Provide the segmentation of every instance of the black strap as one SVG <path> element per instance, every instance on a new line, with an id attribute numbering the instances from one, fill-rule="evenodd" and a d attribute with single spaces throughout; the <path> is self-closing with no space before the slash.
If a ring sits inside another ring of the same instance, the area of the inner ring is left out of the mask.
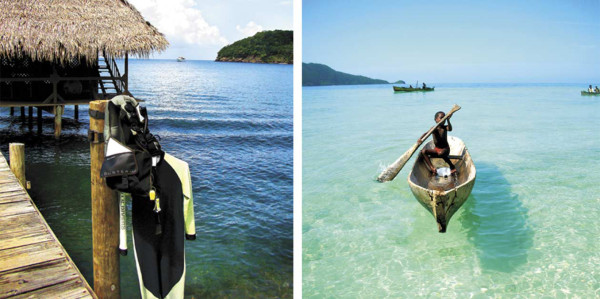
<path id="1" fill-rule="evenodd" d="M 100 111 L 96 110 L 89 109 L 89 113 L 90 117 L 94 118 L 95 119 L 102 119 L 102 121 L 105 117 L 105 113 Z"/>
<path id="2" fill-rule="evenodd" d="M 103 132 L 94 131 L 90 129 L 88 131 L 88 141 L 91 143 L 103 143 L 104 141 L 104 137 Z M 96 136 L 96 138 L 93 137 Z"/>

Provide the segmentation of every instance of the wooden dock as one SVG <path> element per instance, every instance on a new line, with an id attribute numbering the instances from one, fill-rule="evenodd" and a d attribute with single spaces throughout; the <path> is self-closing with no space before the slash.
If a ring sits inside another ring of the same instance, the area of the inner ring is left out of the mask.
<path id="1" fill-rule="evenodd" d="M 12 297 L 17 298 L 97 298 L 93 291 L 58 240 L 29 196 L 10 169 L 5 158 L 0 151 L 0 298 Z"/>

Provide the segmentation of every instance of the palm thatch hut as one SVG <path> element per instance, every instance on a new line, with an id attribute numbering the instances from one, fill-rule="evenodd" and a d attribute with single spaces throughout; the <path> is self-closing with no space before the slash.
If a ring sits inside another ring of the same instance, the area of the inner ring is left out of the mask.
<path id="1" fill-rule="evenodd" d="M 128 90 L 128 56 L 148 57 L 151 52 L 165 50 L 168 44 L 164 36 L 141 15 L 131 4 L 124 0 L 0 0 L 0 107 L 11 107 L 11 115 L 15 106 L 20 108 L 24 118 L 24 107 L 29 107 L 30 121 L 33 107 L 37 107 L 40 119 L 42 109 L 52 111 L 55 115 L 55 137 L 60 136 L 60 120 L 65 105 L 75 105 L 75 117 L 77 118 L 78 105 L 84 105 L 93 100 L 110 98 L 118 94 L 130 94 Z M 124 58 L 124 73 L 119 71 L 115 58 Z M 38 123 L 38 130 L 42 129 Z"/>

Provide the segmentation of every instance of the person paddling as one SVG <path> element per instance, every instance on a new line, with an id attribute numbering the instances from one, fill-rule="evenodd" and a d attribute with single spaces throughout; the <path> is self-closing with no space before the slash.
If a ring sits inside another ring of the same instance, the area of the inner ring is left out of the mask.
<path id="1" fill-rule="evenodd" d="M 593 87 L 592 89 L 592 85 L 589 85 L 588 92 L 591 92 L 589 93 L 594 92 Z"/>
<path id="2" fill-rule="evenodd" d="M 433 140 L 435 145 L 434 149 L 425 149 L 421 150 L 421 153 L 427 166 L 429 167 L 432 174 L 438 174 L 436 169 L 431 162 L 430 158 L 442 158 L 449 166 L 451 170 L 451 174 L 456 174 L 456 169 L 454 165 L 449 158 L 450 151 L 450 147 L 447 138 L 447 132 L 452 130 L 452 126 L 450 122 L 451 116 L 447 118 L 447 125 L 441 124 L 433 131 Z M 435 114 L 434 118 L 437 124 L 445 117 L 445 112 L 440 111 Z M 417 140 L 419 141 L 426 135 L 424 134 Z"/>

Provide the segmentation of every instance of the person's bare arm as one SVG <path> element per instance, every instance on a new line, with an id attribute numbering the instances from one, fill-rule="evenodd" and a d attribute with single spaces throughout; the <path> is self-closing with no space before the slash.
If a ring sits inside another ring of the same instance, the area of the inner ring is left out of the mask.
<path id="1" fill-rule="evenodd" d="M 450 119 L 452 117 L 449 117 L 446 119 L 447 123 L 447 129 L 448 131 L 452 131 L 452 124 L 451 126 Z"/>

